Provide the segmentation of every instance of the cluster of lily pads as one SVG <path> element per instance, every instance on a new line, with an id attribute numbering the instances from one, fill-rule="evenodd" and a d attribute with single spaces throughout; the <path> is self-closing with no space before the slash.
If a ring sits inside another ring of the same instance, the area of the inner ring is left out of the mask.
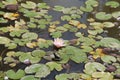
<path id="1" fill-rule="evenodd" d="M 67 71 L 66 73 L 62 73 L 58 75 L 55 75 L 55 80 L 119 80 L 120 76 L 120 40 L 110 37 L 106 36 L 102 34 L 108 34 L 106 29 L 115 27 L 119 29 L 118 27 L 120 19 L 120 11 L 116 11 L 109 13 L 103 11 L 99 12 L 95 11 L 99 5 L 99 0 L 86 0 L 84 6 L 76 7 L 66 7 L 58 5 L 52 7 L 44 3 L 36 3 L 31 1 L 17 0 L 5 0 L 0 3 L 0 47 L 4 47 L 3 48 L 0 54 L 0 61 L 1 63 L 0 68 L 3 69 L 2 66 L 8 66 L 11 68 L 4 70 L 0 70 L 0 80 L 41 80 L 45 78 L 49 75 L 55 70 L 59 72 L 68 67 L 70 67 L 69 61 L 72 61 L 76 63 L 84 63 L 84 67 L 83 72 L 71 72 Z M 120 3 L 116 1 L 112 0 L 105 3 L 105 7 L 109 7 L 111 9 L 116 9 L 120 7 Z M 53 16 L 49 14 L 49 11 L 53 11 L 61 13 L 60 20 L 53 20 Z M 80 21 L 80 20 L 85 13 L 88 13 L 94 16 L 86 18 L 87 24 Z M 69 33 L 74 35 L 75 39 L 68 39 L 70 40 L 63 39 L 64 33 Z M 47 62 L 43 63 L 40 61 L 44 59 Z M 110 20 L 113 19 L 116 23 L 117 21 L 117 25 Z M 19 65 L 21 68 L 16 69 Z M 41 34 L 45 35 L 44 38 Z M 91 12 L 95 12 L 94 14 Z"/>

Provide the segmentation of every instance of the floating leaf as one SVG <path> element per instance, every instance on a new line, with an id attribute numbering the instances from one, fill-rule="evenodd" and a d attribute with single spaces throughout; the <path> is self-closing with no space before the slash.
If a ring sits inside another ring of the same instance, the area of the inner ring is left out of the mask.
<path id="1" fill-rule="evenodd" d="M 46 52 L 42 50 L 35 50 L 31 52 L 33 53 L 32 54 L 33 56 L 41 58 L 42 57 L 46 54 Z"/>
<path id="2" fill-rule="evenodd" d="M 103 38 L 100 42 L 101 42 L 101 46 L 108 47 L 114 49 L 120 50 L 120 41 L 114 38 L 106 37 L 107 38 Z"/>
<path id="3" fill-rule="evenodd" d="M 102 61 L 106 62 L 107 63 L 116 62 L 117 61 L 115 57 L 107 55 L 101 57 Z"/>
<path id="4" fill-rule="evenodd" d="M 5 5 L 12 4 L 17 4 L 17 0 L 4 0 L 6 1 L 2 1 Z"/>
<path id="5" fill-rule="evenodd" d="M 92 75 L 92 77 L 99 79 L 98 78 L 101 80 L 113 80 L 113 75 L 111 73 L 107 72 L 94 72 Z"/>
<path id="6" fill-rule="evenodd" d="M 21 6 L 28 9 L 35 9 L 36 5 L 37 4 L 31 1 L 26 1 L 26 4 L 22 3 Z"/>
<path id="7" fill-rule="evenodd" d="M 50 35 L 54 38 L 58 38 L 62 36 L 62 33 L 59 31 L 55 32 L 50 33 Z"/>
<path id="8" fill-rule="evenodd" d="M 37 39 L 38 37 L 39 36 L 35 33 L 31 32 L 27 32 L 26 34 L 25 32 L 22 36 L 22 38 L 30 40 Z"/>
<path id="9" fill-rule="evenodd" d="M 0 36 L 0 44 L 6 44 L 10 43 L 10 39 L 9 38 Z"/>
<path id="10" fill-rule="evenodd" d="M 116 26 L 115 25 L 115 24 L 111 22 L 103 22 L 104 27 L 109 28 Z"/>
<path id="11" fill-rule="evenodd" d="M 8 43 L 10 44 L 7 44 L 4 46 L 9 48 L 7 49 L 15 49 L 17 46 L 17 44 L 13 43 Z"/>
<path id="12" fill-rule="evenodd" d="M 70 59 L 77 63 L 83 62 L 87 60 L 87 57 L 85 53 L 83 52 L 82 51 L 82 50 L 72 46 L 68 46 L 65 48 L 61 48 L 63 49 L 59 50 L 60 57 L 62 58 L 62 61 L 60 61 L 65 63 Z"/>
<path id="13" fill-rule="evenodd" d="M 6 73 L 7 76 L 11 79 L 19 79 L 25 75 L 25 72 L 22 70 L 20 69 L 16 72 L 15 72 L 12 70 L 8 70 Z"/>
<path id="14" fill-rule="evenodd" d="M 65 21 L 70 21 L 72 19 L 69 15 L 65 15 L 60 18 L 64 21 L 67 20 Z"/>
<path id="15" fill-rule="evenodd" d="M 112 15 L 114 18 L 118 18 L 120 15 L 120 11 L 115 11 L 117 12 L 113 12 Z"/>
<path id="16" fill-rule="evenodd" d="M 90 62 L 86 64 L 85 63 L 85 68 L 84 72 L 87 74 L 91 75 L 95 72 L 98 71 L 96 70 L 103 72 L 101 71 L 105 71 L 106 67 L 105 69 L 105 66 L 100 63 L 94 62 Z"/>
<path id="17" fill-rule="evenodd" d="M 65 8 L 62 6 L 56 6 L 55 5 L 54 10 L 59 11 L 61 11 Z"/>
<path id="18" fill-rule="evenodd" d="M 58 71 L 61 71 L 63 69 L 61 64 L 54 62 L 49 62 L 45 64 L 48 66 L 49 66 L 51 71 L 55 69 Z"/>
<path id="19" fill-rule="evenodd" d="M 100 12 L 96 13 L 95 17 L 100 20 L 108 20 L 112 18 L 112 15 L 111 14 L 107 14 L 104 12 Z"/>
<path id="20" fill-rule="evenodd" d="M 42 80 L 38 78 L 37 77 L 36 79 L 34 75 L 28 75 L 23 77 L 19 80 Z"/>
<path id="21" fill-rule="evenodd" d="M 94 7 L 98 6 L 99 3 L 95 0 L 88 0 L 84 3 L 87 5 L 93 6 Z"/>
<path id="22" fill-rule="evenodd" d="M 50 7 L 45 3 L 38 3 L 37 6 L 38 8 L 42 8 L 49 9 Z"/>
<path id="23" fill-rule="evenodd" d="M 49 67 L 43 64 L 34 64 L 30 66 L 25 68 L 25 72 L 28 74 L 30 74 L 35 73 L 35 77 L 40 77 L 38 78 L 45 77 L 49 74 L 50 74 L 50 70 Z"/>
<path id="24" fill-rule="evenodd" d="M 107 6 L 109 6 L 113 8 L 116 8 L 120 6 L 119 2 L 115 1 L 109 1 L 104 4 Z"/>
<path id="25" fill-rule="evenodd" d="M 7 23 L 9 21 L 7 19 L 1 18 L 0 19 L 0 23 Z"/>
<path id="26" fill-rule="evenodd" d="M 30 52 L 27 53 L 23 53 L 19 58 L 20 61 L 24 63 L 25 60 L 28 59 L 29 59 L 31 63 L 37 63 L 42 59 L 37 56 L 33 57 L 35 56 L 32 56 Z"/>
<path id="27" fill-rule="evenodd" d="M 88 5 L 85 7 L 81 6 L 80 9 L 81 10 L 87 12 L 92 12 L 93 11 L 93 7 L 92 7 L 89 5 Z"/>
<path id="28" fill-rule="evenodd" d="M 55 77 L 56 80 L 72 80 L 70 79 L 76 80 L 80 79 L 80 74 L 76 73 L 72 73 L 68 74 L 64 73 L 62 74 L 60 74 L 56 76 Z"/>

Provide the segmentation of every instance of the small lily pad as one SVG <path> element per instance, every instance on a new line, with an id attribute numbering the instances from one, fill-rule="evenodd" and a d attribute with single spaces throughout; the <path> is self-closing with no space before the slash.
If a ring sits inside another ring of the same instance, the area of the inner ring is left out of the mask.
<path id="1" fill-rule="evenodd" d="M 116 62 L 117 61 L 115 57 L 107 55 L 101 57 L 102 61 L 106 62 L 107 63 Z"/>
<path id="2" fill-rule="evenodd" d="M 0 36 L 0 44 L 6 44 L 10 43 L 10 39 L 9 38 Z"/>
<path id="3" fill-rule="evenodd" d="M 111 14 L 107 14 L 104 12 L 100 12 L 96 13 L 95 17 L 100 20 L 108 20 L 112 18 L 112 15 Z"/>
<path id="4" fill-rule="evenodd" d="M 108 6 L 113 7 L 111 8 L 116 8 L 120 6 L 119 2 L 115 1 L 108 1 L 108 3 L 107 1 L 105 5 Z"/>
<path id="5" fill-rule="evenodd" d="M 26 34 L 25 32 L 22 36 L 22 38 L 30 40 L 37 39 L 38 37 L 39 36 L 35 33 L 31 32 L 27 32 Z"/>
<path id="6" fill-rule="evenodd" d="M 37 4 L 31 1 L 26 1 L 26 4 L 24 3 L 21 4 L 22 7 L 29 9 L 35 9 L 36 5 Z"/>
<path id="7" fill-rule="evenodd" d="M 105 66 L 100 63 L 94 62 L 90 62 L 86 64 L 85 63 L 85 68 L 84 72 L 87 74 L 92 75 L 92 73 L 96 72 L 97 70 L 103 72 L 101 71 L 105 71 L 106 67 L 105 69 Z"/>
<path id="8" fill-rule="evenodd" d="M 19 80 L 42 80 L 38 78 L 37 77 L 36 79 L 34 75 L 28 75 L 23 77 Z"/>
<path id="9" fill-rule="evenodd" d="M 28 74 L 30 74 L 35 73 L 35 77 L 40 77 L 38 78 L 45 77 L 49 74 L 50 74 L 50 70 L 49 67 L 43 64 L 34 64 L 30 66 L 25 68 L 25 72 Z"/>
<path id="10" fill-rule="evenodd" d="M 11 79 L 18 79 L 22 78 L 25 74 L 26 73 L 22 70 L 20 69 L 16 72 L 15 72 L 12 70 L 8 70 L 6 73 L 7 76 Z"/>
<path id="11" fill-rule="evenodd" d="M 101 39 L 100 43 L 101 41 L 101 46 L 108 47 L 114 49 L 120 50 L 120 41 L 114 38 L 108 37 L 102 39 Z"/>
<path id="12" fill-rule="evenodd" d="M 61 71 L 62 69 L 62 65 L 55 62 L 49 62 L 45 64 L 48 65 L 50 67 L 51 71 L 55 69 L 58 71 Z"/>
<path id="13" fill-rule="evenodd" d="M 118 18 L 120 15 L 120 11 L 115 11 L 117 12 L 113 12 L 112 15 L 114 18 Z"/>

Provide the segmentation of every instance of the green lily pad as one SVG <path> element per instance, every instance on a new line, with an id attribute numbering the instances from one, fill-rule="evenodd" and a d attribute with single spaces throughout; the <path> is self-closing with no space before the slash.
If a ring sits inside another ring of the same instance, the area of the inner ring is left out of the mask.
<path id="1" fill-rule="evenodd" d="M 116 26 L 115 25 L 115 24 L 111 22 L 103 22 L 104 27 L 109 28 Z"/>
<path id="2" fill-rule="evenodd" d="M 6 44 L 10 43 L 11 40 L 9 38 L 0 36 L 0 44 Z"/>
<path id="3" fill-rule="evenodd" d="M 101 39 L 100 43 L 101 41 L 101 46 L 108 47 L 114 49 L 120 50 L 120 41 L 114 38 L 108 37 L 102 39 Z"/>
<path id="4" fill-rule="evenodd" d="M 31 1 L 26 1 L 26 4 L 22 3 L 21 6 L 28 9 L 35 9 L 37 5 L 35 5 L 37 4 Z"/>
<path id="5" fill-rule="evenodd" d="M 112 15 L 114 18 L 118 18 L 120 15 L 120 11 L 115 11 L 117 12 L 113 12 Z"/>
<path id="6" fill-rule="evenodd" d="M 60 50 L 59 51 L 60 56 L 62 60 L 61 63 L 64 62 L 62 63 L 66 63 L 66 62 L 70 60 L 68 59 L 70 59 L 77 63 L 83 62 L 87 60 L 87 57 L 85 53 L 81 51 L 83 50 L 80 49 L 72 46 L 68 46 L 65 48 L 63 48 Z"/>
<path id="7" fill-rule="evenodd" d="M 54 10 L 59 11 L 61 11 L 65 8 L 62 6 L 54 6 Z"/>
<path id="8" fill-rule="evenodd" d="M 107 6 L 109 6 L 113 8 L 116 8 L 120 6 L 119 2 L 115 1 L 109 1 L 104 4 Z"/>
<path id="9" fill-rule="evenodd" d="M 107 55 L 103 56 L 101 58 L 102 61 L 107 63 L 116 62 L 117 61 L 115 57 Z"/>
<path id="10" fill-rule="evenodd" d="M 99 2 L 98 4 L 98 1 L 94 0 L 88 0 L 84 3 L 87 5 L 93 6 L 94 7 L 98 6 Z"/>
<path id="11" fill-rule="evenodd" d="M 55 79 L 58 80 L 72 80 L 70 79 L 76 80 L 80 79 L 80 74 L 76 73 L 69 73 L 71 74 L 63 73 L 65 74 L 60 74 L 55 76 Z"/>
<path id="12" fill-rule="evenodd" d="M 6 73 L 7 76 L 11 79 L 18 79 L 22 78 L 25 74 L 26 73 L 22 70 L 20 69 L 16 72 L 15 72 L 12 70 L 8 70 Z"/>
<path id="13" fill-rule="evenodd" d="M 91 74 L 97 71 L 97 70 L 103 72 L 101 71 L 105 71 L 106 67 L 105 69 L 105 66 L 100 63 L 94 62 L 90 62 L 86 64 L 85 63 L 85 67 L 84 71 L 86 74 L 93 75 Z"/>
<path id="14" fill-rule="evenodd" d="M 46 53 L 45 51 L 41 50 L 34 50 L 33 52 L 32 50 L 32 55 L 36 57 L 40 57 L 40 58 L 44 56 Z"/>
<path id="15" fill-rule="evenodd" d="M 42 59 L 37 56 L 33 57 L 35 56 L 32 56 L 30 52 L 27 53 L 23 53 L 19 58 L 20 61 L 24 63 L 24 62 L 26 59 L 30 60 L 31 63 L 37 63 Z"/>
<path id="16" fill-rule="evenodd" d="M 54 38 L 58 38 L 62 36 L 62 35 L 61 31 L 56 31 L 58 32 L 53 32 L 49 34 Z"/>
<path id="17" fill-rule="evenodd" d="M 6 0 L 1 2 L 5 4 L 5 5 L 12 4 L 17 4 L 17 0 Z"/>
<path id="18" fill-rule="evenodd" d="M 17 46 L 17 44 L 13 43 L 9 43 L 4 46 L 9 48 L 7 49 L 15 49 Z"/>
<path id="19" fill-rule="evenodd" d="M 28 74 L 30 74 L 35 73 L 35 77 L 40 77 L 38 78 L 45 77 L 49 74 L 50 74 L 50 70 L 49 67 L 43 64 L 34 64 L 30 66 L 25 68 L 25 72 Z"/>
<path id="20" fill-rule="evenodd" d="M 61 64 L 59 64 L 55 62 L 49 62 L 45 64 L 48 66 L 49 66 L 51 71 L 55 69 L 58 71 L 61 71 L 63 69 Z"/>
<path id="21" fill-rule="evenodd" d="M 45 3 L 38 3 L 37 6 L 38 8 L 43 9 L 44 8 L 45 9 L 49 9 L 50 7 Z"/>
<path id="22" fill-rule="evenodd" d="M 38 78 L 37 77 L 36 79 L 34 75 L 28 75 L 23 77 L 19 80 L 42 80 Z"/>
<path id="23" fill-rule="evenodd" d="M 7 23 L 9 21 L 7 19 L 1 18 L 0 19 L 0 23 Z"/>
<path id="24" fill-rule="evenodd" d="M 22 38 L 30 40 L 33 40 L 38 38 L 38 35 L 36 33 L 30 32 L 26 32 L 28 33 L 24 33 L 22 36 Z"/>
<path id="25" fill-rule="evenodd" d="M 108 20 L 112 18 L 112 15 L 111 14 L 107 14 L 104 12 L 100 12 L 96 13 L 95 17 L 100 20 Z"/>
<path id="26" fill-rule="evenodd" d="M 108 72 L 95 72 L 91 75 L 93 76 L 91 77 L 98 78 L 101 80 L 113 80 L 113 75 Z"/>

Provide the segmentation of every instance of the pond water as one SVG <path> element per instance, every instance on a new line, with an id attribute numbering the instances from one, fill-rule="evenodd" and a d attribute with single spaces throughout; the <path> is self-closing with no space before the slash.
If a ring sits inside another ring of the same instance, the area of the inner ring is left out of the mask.
<path id="1" fill-rule="evenodd" d="M 55 80 L 55 76 L 62 73 L 70 73 L 74 72 L 78 73 L 82 73 L 84 68 L 85 63 L 75 63 L 74 61 L 70 60 L 69 62 L 64 65 L 66 66 L 67 64 L 67 68 L 66 68 L 61 71 L 59 71 L 53 70 L 50 75 L 49 75 L 45 78 L 40 79 L 42 80 Z M 52 7 L 56 6 L 73 7 L 74 7 L 74 6 L 79 8 L 81 6 L 85 6 L 85 1 L 88 1 L 86 0 L 41 0 L 43 1 L 37 0 L 30 0 L 28 1 L 32 1 L 36 3 L 43 2 L 47 3 L 48 5 Z M 76 19 L 78 20 L 82 23 L 87 24 L 89 24 L 87 20 L 89 18 L 95 18 L 94 14 L 97 12 L 102 11 L 104 11 L 108 13 L 114 11 L 119 11 L 120 9 L 120 8 L 114 9 L 112 9 L 108 7 L 107 8 L 104 6 L 105 2 L 110 1 L 108 0 L 98 0 L 99 2 L 99 6 L 96 8 L 95 8 L 94 12 L 90 12 L 86 13 L 83 14 L 81 19 Z M 108 21 L 114 22 L 116 27 L 104 29 L 107 31 L 102 34 L 99 35 L 101 35 L 110 37 L 115 38 L 119 40 L 120 40 L 120 21 L 117 21 L 113 19 Z M 64 14 L 56 11 L 50 10 L 48 11 L 49 15 L 53 16 L 52 21 L 56 21 L 57 20 L 61 22 L 59 25 L 59 26 L 64 24 L 68 22 L 65 21 L 62 21 L 60 18 L 62 17 L 60 16 Z M 49 33 L 46 29 L 42 31 L 43 30 L 34 29 L 30 29 L 30 31 L 37 33 L 39 37 L 46 39 L 50 39 L 53 40 L 53 39 L 49 34 Z M 75 39 L 76 37 L 73 32 L 66 32 L 62 34 L 62 38 L 66 40 L 68 40 Z M 12 50 L 17 51 L 22 51 L 26 52 L 30 51 L 29 52 L 34 50 L 34 48 L 32 49 L 25 47 L 21 47 L 19 46 L 18 48 L 14 50 L 14 49 Z M 3 53 L 5 53 L 9 51 L 11 51 L 6 49 L 5 48 L 3 44 L 1 47 L 0 45 L 0 55 L 2 55 L 4 57 L 7 55 Z M 1 62 L 0 67 L 0 71 L 6 71 L 10 69 L 9 65 L 4 65 L 3 62 Z M 21 65 L 21 63 L 19 64 L 15 67 L 12 69 L 16 70 L 19 69 L 23 69 L 28 65 L 26 65 L 22 63 Z M 78 30 L 86 35 L 88 35 L 87 30 L 83 29 Z M 53 45 L 52 47 L 45 49 L 46 51 L 53 50 L 54 50 L 54 49 Z M 44 63 L 49 62 L 47 60 L 43 59 L 39 62 L 42 63 Z M 11 23 L 10 21 L 9 24 L 1 24 L 1 26 L 5 26 L 11 24 Z M 96 20 L 99 22 L 103 22 L 105 21 Z M 114 0 L 117 1 L 120 3 L 120 0 Z M 14 23 L 14 22 L 12 23 L 13 25 Z M 70 80 L 72 80 L 71 78 Z"/>

